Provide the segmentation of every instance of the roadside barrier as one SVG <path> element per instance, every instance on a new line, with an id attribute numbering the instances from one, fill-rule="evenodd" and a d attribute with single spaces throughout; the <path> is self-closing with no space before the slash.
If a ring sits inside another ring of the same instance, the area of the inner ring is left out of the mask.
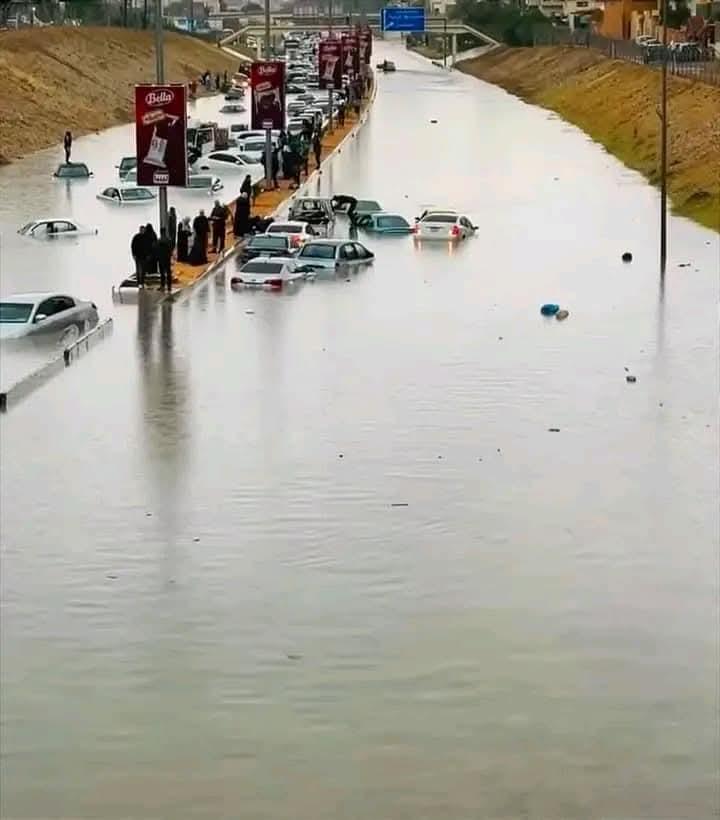
<path id="1" fill-rule="evenodd" d="M 113 325 L 113 319 L 108 319 L 63 350 L 61 354 L 18 381 L 5 391 L 0 392 L 0 413 L 5 413 L 13 406 L 36 390 L 87 352 L 100 341 L 112 333 Z"/>

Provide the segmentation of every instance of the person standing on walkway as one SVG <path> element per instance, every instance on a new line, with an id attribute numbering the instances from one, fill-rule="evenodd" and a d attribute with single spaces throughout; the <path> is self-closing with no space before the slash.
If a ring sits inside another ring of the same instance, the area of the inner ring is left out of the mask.
<path id="1" fill-rule="evenodd" d="M 168 212 L 168 224 L 167 231 L 169 240 L 170 240 L 172 249 L 175 250 L 177 235 L 177 214 L 175 208 L 171 206 Z"/>
<path id="2" fill-rule="evenodd" d="M 131 244 L 131 252 L 135 265 L 135 269 L 136 279 L 139 287 L 144 286 L 145 250 L 145 239 L 144 235 L 145 225 L 140 225 L 137 233 L 132 237 Z"/>
<path id="3" fill-rule="evenodd" d="M 322 148 L 322 144 L 319 130 L 316 130 L 313 139 L 313 152 L 314 152 L 316 168 L 319 168 L 321 163 Z"/>
<path id="4" fill-rule="evenodd" d="M 157 261 L 160 275 L 160 289 L 163 290 L 171 291 L 171 282 L 172 246 L 166 228 L 160 228 L 160 237 L 155 241 L 153 249 L 153 254 Z"/>
<path id="5" fill-rule="evenodd" d="M 158 237 L 151 223 L 147 223 L 143 235 L 145 240 L 144 245 L 145 268 L 144 272 L 146 275 L 151 274 L 156 274 L 158 270 L 157 265 L 157 261 L 154 255 L 154 244 Z"/>
<path id="6" fill-rule="evenodd" d="M 210 216 L 210 220 L 212 225 L 212 248 L 215 253 L 219 253 L 223 251 L 225 247 L 225 239 L 227 218 L 228 212 L 227 207 L 218 200 L 216 200 Z"/>
<path id="7" fill-rule="evenodd" d="M 189 217 L 184 217 L 178 228 L 177 235 L 177 251 L 176 256 L 178 262 L 187 263 L 189 257 L 190 239 L 192 232 Z"/>
<path id="8" fill-rule="evenodd" d="M 233 227 L 233 233 L 236 238 L 241 238 L 247 234 L 249 230 L 250 216 L 250 202 L 247 194 L 241 193 L 236 203 Z"/>
<path id="9" fill-rule="evenodd" d="M 69 130 L 65 132 L 63 143 L 65 155 L 65 163 L 69 165 L 71 155 L 72 145 L 73 139 L 72 134 Z"/>
<path id="10" fill-rule="evenodd" d="M 202 208 L 193 222 L 193 229 L 195 236 L 195 243 L 202 247 L 205 258 L 205 262 L 207 261 L 206 256 L 210 231 L 210 223 Z"/>
<path id="11" fill-rule="evenodd" d="M 338 122 L 341 127 L 344 127 L 345 121 L 345 103 L 344 101 L 339 105 L 338 112 Z"/>
<path id="12" fill-rule="evenodd" d="M 252 197 L 252 188 L 253 190 L 252 180 L 250 174 L 247 174 L 245 177 L 241 186 L 240 193 L 243 194 L 243 193 L 247 195 L 249 201 Z"/>

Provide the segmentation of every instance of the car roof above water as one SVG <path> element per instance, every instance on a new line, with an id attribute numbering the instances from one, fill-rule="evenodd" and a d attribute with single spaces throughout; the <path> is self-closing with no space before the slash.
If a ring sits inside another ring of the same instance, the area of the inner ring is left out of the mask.
<path id="1" fill-rule="evenodd" d="M 30 292 L 15 294 L 10 294 L 7 296 L 0 298 L 0 302 L 10 302 L 18 303 L 33 304 L 38 301 L 57 296 L 65 296 L 66 294 L 54 292 L 37 291 L 39 292 Z"/>

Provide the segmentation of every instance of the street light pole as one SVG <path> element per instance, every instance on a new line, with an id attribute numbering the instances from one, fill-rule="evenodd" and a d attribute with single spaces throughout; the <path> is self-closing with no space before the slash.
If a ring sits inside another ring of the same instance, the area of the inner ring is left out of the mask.
<path id="1" fill-rule="evenodd" d="M 162 12 L 162 0 L 155 0 L 155 44 L 156 66 L 156 83 L 161 84 L 165 83 L 164 64 Z M 160 184 L 158 197 L 159 207 L 159 225 L 160 229 L 167 229 L 168 221 L 167 186 Z"/>
<path id="2" fill-rule="evenodd" d="M 661 110 L 660 115 L 661 127 L 660 164 L 661 193 L 660 212 L 660 268 L 661 276 L 665 276 L 667 259 L 667 182 L 668 148 L 667 95 L 667 69 L 668 49 L 667 22 L 668 0 L 662 0 L 662 22 L 663 26 L 661 80 Z"/>
<path id="3" fill-rule="evenodd" d="M 272 128 L 265 128 L 266 137 L 265 142 L 265 163 L 266 189 L 270 188 L 272 184 Z M 270 0 L 265 0 L 265 60 L 269 61 L 271 57 L 270 26 Z"/>
<path id="4" fill-rule="evenodd" d="M 329 81 L 328 88 L 329 121 L 329 130 L 331 134 L 334 129 L 333 104 L 333 92 L 334 78 Z M 329 21 L 328 30 L 328 36 L 330 40 L 333 36 L 333 9 L 332 0 L 328 0 L 329 7 L 328 10 Z M 342 53 L 341 51 L 340 59 L 342 59 Z"/>

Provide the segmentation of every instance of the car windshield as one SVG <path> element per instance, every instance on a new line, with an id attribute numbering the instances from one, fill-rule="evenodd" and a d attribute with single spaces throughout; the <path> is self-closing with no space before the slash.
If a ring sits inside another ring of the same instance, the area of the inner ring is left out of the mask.
<path id="1" fill-rule="evenodd" d="M 287 248 L 287 239 L 283 236 L 256 236 L 251 238 L 249 245 L 254 248 L 281 249 Z"/>
<path id="2" fill-rule="evenodd" d="M 136 167 L 137 162 L 135 157 L 124 157 L 121 161 L 119 166 L 120 170 L 128 170 Z"/>
<path id="3" fill-rule="evenodd" d="M 302 250 L 300 255 L 304 258 L 333 259 L 335 255 L 335 246 L 327 244 L 312 244 L 310 245 L 306 245 Z"/>
<path id="4" fill-rule="evenodd" d="M 402 216 L 386 216 L 377 218 L 377 223 L 379 227 L 409 227 L 407 222 Z"/>
<path id="5" fill-rule="evenodd" d="M 132 200 L 143 200 L 152 198 L 152 193 L 146 189 L 142 188 L 137 188 L 135 189 L 124 189 L 122 192 L 122 198 L 129 201 Z"/>
<path id="6" fill-rule="evenodd" d="M 450 214 L 429 214 L 421 221 L 428 222 L 437 223 L 452 224 L 457 221 L 457 216 Z"/>
<path id="7" fill-rule="evenodd" d="M 24 225 L 20 228 L 19 233 L 24 234 L 28 233 L 37 223 L 33 222 L 31 222 Z"/>
<path id="8" fill-rule="evenodd" d="M 265 141 L 248 141 L 243 144 L 243 151 L 263 151 L 265 148 Z"/>
<path id="9" fill-rule="evenodd" d="M 382 210 L 378 202 L 374 201 L 366 200 L 359 200 L 356 207 L 356 211 L 377 211 Z"/>
<path id="10" fill-rule="evenodd" d="M 89 171 L 86 165 L 82 164 L 74 164 L 70 165 L 60 165 L 57 171 L 57 176 L 65 178 L 84 178 L 89 176 Z"/>
<path id="11" fill-rule="evenodd" d="M 243 267 L 241 272 L 245 273 L 262 274 L 279 274 L 283 271 L 283 266 L 281 263 L 259 262 L 249 262 Z"/>
<path id="12" fill-rule="evenodd" d="M 302 231 L 301 227 L 296 225 L 287 224 L 279 223 L 273 223 L 268 229 L 267 233 L 301 233 Z"/>
<path id="13" fill-rule="evenodd" d="M 24 303 L 0 302 L 0 323 L 6 324 L 15 323 L 24 323 L 28 322 L 33 308 L 33 304 Z"/>

